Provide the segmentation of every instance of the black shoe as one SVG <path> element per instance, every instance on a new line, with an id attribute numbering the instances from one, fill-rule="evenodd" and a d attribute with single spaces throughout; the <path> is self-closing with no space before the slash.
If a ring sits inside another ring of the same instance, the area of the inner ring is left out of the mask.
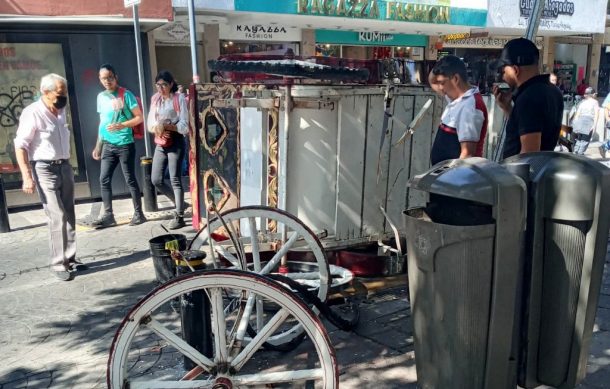
<path id="1" fill-rule="evenodd" d="M 129 224 L 131 226 L 139 225 L 143 223 L 147 222 L 147 220 L 143 213 L 139 212 L 136 213 L 135 212 Z"/>
<path id="2" fill-rule="evenodd" d="M 74 260 L 69 262 L 69 271 L 81 271 L 88 270 L 88 266 L 83 263 L 82 262 L 77 260 Z"/>
<path id="3" fill-rule="evenodd" d="M 73 279 L 73 274 L 66 270 L 51 270 L 51 273 L 58 279 L 62 281 L 69 281 Z"/>
<path id="4" fill-rule="evenodd" d="M 104 228 L 114 226 L 117 224 L 113 214 L 112 213 L 108 213 L 103 215 L 98 219 L 91 223 L 92 227 L 97 228 Z"/>
<path id="5" fill-rule="evenodd" d="M 174 218 L 169 222 L 168 227 L 170 229 L 175 230 L 173 229 L 178 229 L 183 227 L 187 224 L 185 224 L 183 216 L 178 215 L 180 214 L 175 214 Z"/>

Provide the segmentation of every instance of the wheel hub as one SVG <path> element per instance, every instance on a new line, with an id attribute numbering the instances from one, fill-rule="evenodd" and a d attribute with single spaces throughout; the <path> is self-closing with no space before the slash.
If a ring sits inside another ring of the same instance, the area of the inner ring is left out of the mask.
<path id="1" fill-rule="evenodd" d="M 225 377 L 220 377 L 215 380 L 213 387 L 212 385 L 212 389 L 231 389 L 233 388 L 231 380 Z"/>

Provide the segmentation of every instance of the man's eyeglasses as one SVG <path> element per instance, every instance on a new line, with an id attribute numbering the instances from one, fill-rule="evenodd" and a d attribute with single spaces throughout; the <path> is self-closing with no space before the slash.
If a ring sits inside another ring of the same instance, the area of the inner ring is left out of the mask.
<path id="1" fill-rule="evenodd" d="M 155 84 L 157 88 L 165 88 L 169 86 L 169 84 L 167 83 L 157 83 Z"/>
<path id="2" fill-rule="evenodd" d="M 114 76 L 109 76 L 107 77 L 100 77 L 101 82 L 102 81 L 106 81 L 111 82 L 116 80 L 116 77 Z"/>

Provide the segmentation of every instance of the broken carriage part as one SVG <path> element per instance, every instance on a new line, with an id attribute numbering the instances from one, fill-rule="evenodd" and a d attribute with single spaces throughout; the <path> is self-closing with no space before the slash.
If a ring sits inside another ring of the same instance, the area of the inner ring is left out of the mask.
<path id="1" fill-rule="evenodd" d="M 260 387 L 264 385 L 280 383 L 294 384 L 310 381 L 329 389 L 337 388 L 339 373 L 334 349 L 322 322 L 306 303 L 287 288 L 268 277 L 249 272 L 234 270 L 211 270 L 204 272 L 190 273 L 176 278 L 152 291 L 130 311 L 120 325 L 113 340 L 107 367 L 107 386 L 112 389 L 131 387 L 210 387 L 215 384 L 232 385 L 236 387 Z M 213 355 L 206 356 L 188 344 L 173 332 L 173 321 L 168 319 L 162 307 L 170 300 L 193 291 L 203 291 L 210 299 L 213 341 Z M 261 352 L 263 343 L 279 328 L 294 325 L 299 327 L 312 344 L 308 357 L 300 361 L 294 360 L 287 366 L 284 360 L 273 354 Z M 159 338 L 172 349 L 196 362 L 198 366 L 186 374 L 156 360 L 141 369 L 133 368 L 140 359 L 142 349 L 147 341 L 153 342 Z M 249 343 L 240 341 L 238 328 L 245 327 L 251 318 L 235 307 L 241 307 L 249 300 L 263 300 L 280 308 L 269 314 L 270 318 Z M 192 379 L 187 384 L 184 379 Z"/>
<path id="2" fill-rule="evenodd" d="M 205 251 L 204 246 L 211 242 L 219 266 L 234 266 L 239 269 L 250 270 L 256 273 L 266 275 L 276 272 L 282 258 L 287 255 L 287 277 L 307 286 L 310 290 L 314 290 L 320 300 L 325 301 L 331 286 L 337 286 L 348 284 L 354 275 L 345 269 L 329 266 L 326 254 L 318 237 L 295 216 L 275 208 L 258 206 L 248 206 L 225 211 L 209 221 L 195 236 L 188 249 Z M 302 329 L 295 328 L 274 334 L 266 341 L 272 346 L 281 347 L 285 345 L 291 348 L 293 343 L 302 333 Z M 263 301 L 257 302 L 250 301 L 247 308 L 257 316 L 258 329 L 265 324 L 265 305 Z M 306 264 L 314 267 L 314 269 L 305 269 L 299 264 L 301 260 L 314 261 Z M 285 238 L 282 237 L 282 227 L 287 228 Z M 239 258 L 243 250 L 243 261 Z M 318 309 L 314 307 L 314 311 L 318 314 Z"/>

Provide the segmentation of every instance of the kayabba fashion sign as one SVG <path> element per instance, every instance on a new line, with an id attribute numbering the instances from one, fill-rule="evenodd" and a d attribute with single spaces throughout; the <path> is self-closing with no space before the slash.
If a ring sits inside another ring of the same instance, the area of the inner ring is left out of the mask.
<path id="1" fill-rule="evenodd" d="M 224 40 L 243 41 L 264 41 L 287 42 L 296 42 L 301 40 L 301 30 L 297 28 L 291 28 L 287 26 L 278 25 L 250 24 L 244 23 L 246 24 L 235 24 L 231 25 L 221 24 L 219 26 L 220 39 Z"/>
<path id="2" fill-rule="evenodd" d="M 607 7 L 607 0 L 546 0 L 540 21 L 539 32 L 549 31 L 566 32 L 574 34 L 604 33 Z M 526 28 L 528 20 L 533 11 L 534 0 L 513 0 L 508 2 L 504 0 L 490 0 L 487 24 L 488 28 L 509 28 L 518 29 L 521 33 Z"/>

